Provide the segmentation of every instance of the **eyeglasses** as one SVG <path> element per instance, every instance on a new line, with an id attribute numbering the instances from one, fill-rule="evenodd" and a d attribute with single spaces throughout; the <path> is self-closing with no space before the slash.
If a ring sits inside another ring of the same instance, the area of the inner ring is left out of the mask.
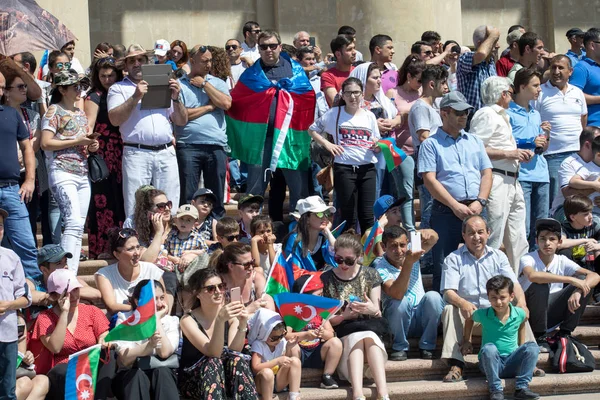
<path id="1" fill-rule="evenodd" d="M 346 91 L 342 93 L 347 96 L 350 97 L 358 97 L 362 96 L 363 92 L 361 91 Z"/>
<path id="2" fill-rule="evenodd" d="M 6 87 L 6 89 L 10 90 L 11 89 L 16 88 L 20 91 L 26 91 L 28 87 L 28 85 L 26 84 L 18 84 L 20 85 Z"/>
<path id="3" fill-rule="evenodd" d="M 231 264 L 243 266 L 245 270 L 248 270 L 254 268 L 255 264 L 255 260 L 253 259 L 248 262 L 244 263 L 234 262 Z"/>
<path id="4" fill-rule="evenodd" d="M 56 62 L 56 67 L 61 70 L 67 70 L 71 68 L 71 62 L 67 62 L 63 63 L 62 62 L 58 62 L 57 64 Z"/>
<path id="5" fill-rule="evenodd" d="M 239 46 L 237 45 L 226 45 L 225 48 L 225 50 L 237 50 Z"/>
<path id="6" fill-rule="evenodd" d="M 172 201 L 166 201 L 168 202 L 163 202 L 155 204 L 156 209 L 163 211 L 168 207 L 170 209 L 172 209 Z"/>
<path id="7" fill-rule="evenodd" d="M 348 257 L 343 257 L 335 255 L 334 260 L 337 264 L 344 264 L 349 266 L 353 266 L 356 263 L 357 259 L 358 258 Z"/>
<path id="8" fill-rule="evenodd" d="M 259 46 L 260 50 L 265 51 L 268 49 L 271 49 L 272 51 L 276 50 L 279 46 L 279 44 L 272 43 L 270 44 L 259 44 Z"/>
<path id="9" fill-rule="evenodd" d="M 286 336 L 287 332 L 285 331 L 283 331 L 285 332 L 278 336 L 271 336 L 269 337 L 269 341 L 274 342 L 276 342 L 282 339 Z"/>
<path id="10" fill-rule="evenodd" d="M 115 66 L 116 62 L 115 58 L 113 57 L 104 57 L 106 58 L 99 59 L 97 63 L 99 67 L 103 67 L 107 65 L 111 66 Z"/>
<path id="11" fill-rule="evenodd" d="M 239 234 L 235 235 L 224 236 L 225 240 L 226 239 L 230 242 L 231 242 L 239 240 L 240 236 Z"/>
<path id="12" fill-rule="evenodd" d="M 219 292 L 224 292 L 226 288 L 226 284 L 224 283 L 219 283 L 221 284 L 213 285 L 208 285 L 203 287 L 202 289 L 206 290 L 207 293 L 211 294 L 211 295 L 215 293 L 215 292 L 218 287 Z"/>
<path id="13" fill-rule="evenodd" d="M 131 228 L 123 228 L 125 229 L 121 229 L 118 234 L 120 238 L 125 239 L 127 239 L 131 237 L 137 237 L 137 235 L 138 235 L 136 230 Z"/>
<path id="14" fill-rule="evenodd" d="M 329 218 L 330 216 L 331 215 L 329 211 L 323 211 L 325 212 L 320 212 L 312 213 L 318 218 Z"/>
<path id="15" fill-rule="evenodd" d="M 255 29 L 250 31 L 253 33 L 260 33 L 263 31 L 260 29 Z"/>
<path id="16" fill-rule="evenodd" d="M 469 109 L 461 111 L 459 111 L 452 109 L 453 114 L 459 117 L 465 116 L 469 115 L 470 111 Z"/>

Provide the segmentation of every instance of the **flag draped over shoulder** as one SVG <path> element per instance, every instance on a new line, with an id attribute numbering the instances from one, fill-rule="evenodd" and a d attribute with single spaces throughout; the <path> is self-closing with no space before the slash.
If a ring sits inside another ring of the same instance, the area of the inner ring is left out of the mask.
<path id="1" fill-rule="evenodd" d="M 65 400 L 93 400 L 95 391 L 97 374 L 100 356 L 101 345 L 98 344 L 76 353 L 69 356 L 65 381 Z"/>
<path id="2" fill-rule="evenodd" d="M 156 308 L 154 292 L 154 280 L 149 280 L 147 284 L 141 289 L 140 296 L 138 300 L 138 305 L 129 318 L 111 330 L 104 340 L 107 342 L 119 340 L 124 341 L 137 341 L 147 339 L 153 335 L 157 328 Z"/>
<path id="3" fill-rule="evenodd" d="M 282 52 L 280 56 L 290 61 L 292 65 L 293 74 L 292 78 L 285 78 L 275 83 L 271 82 L 264 73 L 260 61 L 256 62 L 242 74 L 235 88 L 231 91 L 232 105 L 226 114 L 228 142 L 232 157 L 251 165 L 262 165 L 262 157 L 268 124 L 271 103 L 279 89 L 274 125 L 273 152 L 269 167 L 273 171 L 277 168 L 308 170 L 310 163 L 309 157 L 310 137 L 307 131 L 314 118 L 316 99 L 314 91 L 301 65 Z"/>
<path id="4" fill-rule="evenodd" d="M 343 305 L 343 301 L 341 300 L 324 297 L 308 294 L 286 293 L 282 293 L 274 296 L 274 300 L 285 323 L 295 331 L 300 331 L 317 316 L 321 316 L 325 321 L 331 315 L 335 314 Z"/>

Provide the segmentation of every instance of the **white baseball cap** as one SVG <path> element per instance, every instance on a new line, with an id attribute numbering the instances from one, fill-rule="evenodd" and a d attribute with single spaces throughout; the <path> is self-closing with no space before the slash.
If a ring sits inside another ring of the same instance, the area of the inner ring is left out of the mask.
<path id="1" fill-rule="evenodd" d="M 298 219 L 304 214 L 308 212 L 312 212 L 314 213 L 328 211 L 332 214 L 336 212 L 336 208 L 332 206 L 328 206 L 322 198 L 318 196 L 310 196 L 306 198 L 299 200 L 296 205 L 296 211 L 289 213 Z"/>
<path id="2" fill-rule="evenodd" d="M 154 49 L 154 54 L 160 56 L 165 56 L 170 49 L 170 43 L 163 39 L 160 39 L 155 42 Z"/>

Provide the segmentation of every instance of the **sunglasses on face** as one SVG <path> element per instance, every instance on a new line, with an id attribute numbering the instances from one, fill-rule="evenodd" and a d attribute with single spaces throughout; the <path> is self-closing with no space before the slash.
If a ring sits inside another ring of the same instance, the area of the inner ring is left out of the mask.
<path id="1" fill-rule="evenodd" d="M 255 260 L 253 259 L 248 262 L 244 263 L 234 262 L 231 264 L 243 266 L 245 270 L 248 270 L 254 268 L 255 264 Z"/>
<path id="2" fill-rule="evenodd" d="M 262 32 L 261 29 L 255 29 L 250 31 L 253 33 L 260 33 Z"/>
<path id="3" fill-rule="evenodd" d="M 459 117 L 466 116 L 468 116 L 470 111 L 469 109 L 461 111 L 453 110 L 452 109 L 453 114 Z"/>
<path id="4" fill-rule="evenodd" d="M 280 335 L 276 336 L 271 336 L 269 337 L 269 341 L 274 342 L 276 342 L 282 339 L 286 336 L 287 332 L 283 331 L 285 332 Z"/>
<path id="5" fill-rule="evenodd" d="M 20 91 L 26 91 L 28 87 L 27 84 L 19 84 L 19 85 L 7 87 L 6 89 L 10 90 L 11 89 L 16 88 Z"/>
<path id="6" fill-rule="evenodd" d="M 230 50 L 237 50 L 239 46 L 237 45 L 226 45 L 225 48 L 225 50 L 229 51 Z"/>
<path id="7" fill-rule="evenodd" d="M 63 63 L 62 62 L 58 62 L 57 64 L 56 62 L 56 67 L 61 70 L 67 69 L 65 70 L 67 70 L 71 68 L 71 62 L 67 62 Z"/>
<path id="8" fill-rule="evenodd" d="M 428 56 L 433 54 L 433 51 L 430 50 L 428 51 L 423 52 L 423 54 L 428 55 Z"/>
<path id="9" fill-rule="evenodd" d="M 273 51 L 277 49 L 279 45 L 280 44 L 276 44 L 272 43 L 273 44 L 259 44 L 259 46 L 260 50 L 267 51 L 265 50 L 270 49 Z"/>
<path id="10" fill-rule="evenodd" d="M 225 240 L 226 239 L 230 242 L 231 242 L 239 240 L 240 236 L 239 234 L 235 235 L 224 236 Z"/>
<path id="11" fill-rule="evenodd" d="M 329 211 L 326 211 L 322 212 L 317 212 L 313 214 L 318 218 L 329 218 L 331 214 L 330 213 Z"/>
<path id="12" fill-rule="evenodd" d="M 204 290 L 211 295 L 215 293 L 215 292 L 218 287 L 219 292 L 224 292 L 226 288 L 226 284 L 224 283 L 219 283 L 221 284 L 213 285 L 208 285 L 203 287 Z"/>
<path id="13" fill-rule="evenodd" d="M 84 90 L 84 86 L 83 85 L 78 83 L 70 86 L 74 88 L 76 92 L 80 92 Z"/>
<path id="14" fill-rule="evenodd" d="M 168 202 L 163 202 L 155 204 L 156 209 L 163 211 L 168 207 L 170 210 L 172 207 L 172 201 L 166 201 Z"/>
<path id="15" fill-rule="evenodd" d="M 343 264 L 347 265 L 348 266 L 352 266 L 356 263 L 357 259 L 358 258 L 348 257 L 343 257 L 335 255 L 334 260 L 338 265 Z"/>

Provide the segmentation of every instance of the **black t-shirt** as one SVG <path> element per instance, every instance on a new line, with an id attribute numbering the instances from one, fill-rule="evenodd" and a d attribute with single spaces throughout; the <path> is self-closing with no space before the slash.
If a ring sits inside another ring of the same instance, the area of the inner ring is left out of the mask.
<path id="1" fill-rule="evenodd" d="M 18 159 L 17 145 L 18 141 L 29 139 L 29 131 L 23 122 L 17 110 L 11 107 L 0 105 L 0 146 L 3 150 L 3 154 L 0 158 L 0 183 L 18 183 L 20 178 L 20 165 Z"/>
<path id="2" fill-rule="evenodd" d="M 565 235 L 568 239 L 581 239 L 592 238 L 600 241 L 600 222 L 595 216 L 591 226 L 580 229 L 576 229 L 567 221 L 562 224 L 562 228 Z M 585 266 L 585 260 L 586 252 L 584 246 L 580 245 L 564 250 L 561 254 L 565 255 L 582 266 Z"/>

